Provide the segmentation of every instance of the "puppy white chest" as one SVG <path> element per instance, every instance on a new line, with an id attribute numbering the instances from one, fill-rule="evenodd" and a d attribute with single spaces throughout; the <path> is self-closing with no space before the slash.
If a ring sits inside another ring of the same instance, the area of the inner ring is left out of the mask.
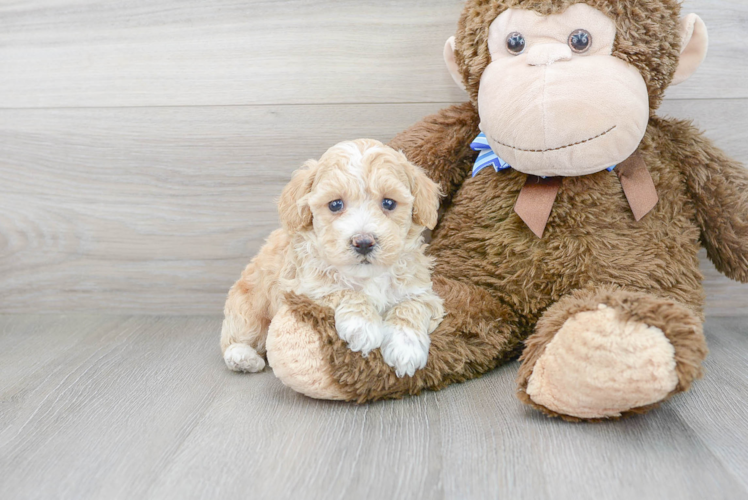
<path id="1" fill-rule="evenodd" d="M 396 285 L 392 277 L 388 272 L 379 276 L 373 277 L 364 281 L 360 286 L 360 292 L 367 296 L 372 304 L 381 314 L 403 300 L 406 294 L 402 287 Z"/>

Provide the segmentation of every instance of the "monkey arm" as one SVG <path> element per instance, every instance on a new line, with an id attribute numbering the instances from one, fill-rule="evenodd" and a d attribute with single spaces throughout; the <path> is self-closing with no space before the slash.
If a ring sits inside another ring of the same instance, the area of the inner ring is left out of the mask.
<path id="1" fill-rule="evenodd" d="M 742 282 L 748 282 L 748 170 L 735 160 L 731 159 L 687 122 L 673 122 L 677 129 L 675 134 L 679 158 L 679 163 L 690 197 L 695 204 L 697 221 L 701 229 L 701 240 L 707 251 L 708 256 L 718 270 L 730 278 Z"/>
<path id="2" fill-rule="evenodd" d="M 472 104 L 466 103 L 458 105 L 453 105 L 425 118 L 396 136 L 389 145 L 395 149 L 401 150 L 410 161 L 424 169 L 431 179 L 438 183 L 444 196 L 443 205 L 448 204 L 460 185 L 470 173 L 476 153 L 470 149 L 470 143 L 480 133 L 478 112 Z"/>

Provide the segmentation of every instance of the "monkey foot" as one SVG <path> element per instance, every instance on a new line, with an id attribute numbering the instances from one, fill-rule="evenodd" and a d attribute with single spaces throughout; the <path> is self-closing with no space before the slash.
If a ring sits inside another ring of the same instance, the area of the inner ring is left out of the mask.
<path id="1" fill-rule="evenodd" d="M 646 295 L 615 291 L 609 305 L 595 297 L 585 297 L 586 307 L 564 315 L 549 309 L 550 319 L 539 322 L 535 335 L 528 340 L 519 377 L 520 399 L 552 415 L 558 415 L 570 420 L 614 418 L 627 414 L 646 411 L 672 395 L 688 388 L 692 380 L 701 374 L 700 365 L 706 351 L 700 324 L 693 313 L 674 303 Z M 570 302 L 556 304 L 561 309 Z M 579 301 L 570 309 L 579 309 Z M 647 314 L 652 316 L 651 321 L 644 319 Z M 590 301 L 596 301 L 597 305 L 591 307 Z M 560 321 L 560 327 L 553 329 Z"/>
<path id="2" fill-rule="evenodd" d="M 534 402 L 558 413 L 584 418 L 618 417 L 625 411 L 659 402 L 675 389 L 678 381 L 674 349 L 661 330 L 638 322 L 624 322 L 618 319 L 614 310 L 602 304 L 600 310 L 583 312 L 569 318 L 550 343 L 536 364 L 528 381 L 526 392 Z"/>

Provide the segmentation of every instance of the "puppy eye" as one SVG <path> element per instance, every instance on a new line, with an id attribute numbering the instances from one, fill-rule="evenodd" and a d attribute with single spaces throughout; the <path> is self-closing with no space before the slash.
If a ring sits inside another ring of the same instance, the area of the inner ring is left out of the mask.
<path id="1" fill-rule="evenodd" d="M 344 204 L 342 200 L 338 199 L 339 200 L 335 200 L 328 203 L 329 210 L 334 213 L 342 210 L 344 206 Z"/>
<path id="2" fill-rule="evenodd" d="M 578 53 L 583 53 L 587 51 L 591 46 L 592 40 L 591 34 L 587 31 L 582 29 L 578 29 L 571 33 L 568 40 L 568 43 L 573 52 Z"/>
<path id="3" fill-rule="evenodd" d="M 512 32 L 507 36 L 506 43 L 507 49 L 511 54 L 515 55 L 519 55 L 524 51 L 526 43 L 524 38 L 522 34 L 518 32 Z"/>
<path id="4" fill-rule="evenodd" d="M 391 211 L 395 209 L 397 204 L 397 202 L 391 199 L 385 198 L 382 201 L 382 207 L 386 210 Z"/>

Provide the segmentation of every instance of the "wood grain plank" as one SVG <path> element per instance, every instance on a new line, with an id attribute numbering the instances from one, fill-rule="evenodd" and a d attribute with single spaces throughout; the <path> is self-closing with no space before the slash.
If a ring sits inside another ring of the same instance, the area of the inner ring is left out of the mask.
<path id="1" fill-rule="evenodd" d="M 744 317 L 727 317 L 718 319 L 708 318 L 705 327 L 710 353 L 705 362 L 705 377 L 695 384 L 690 395 L 675 400 L 673 405 L 675 410 L 699 438 L 739 481 L 748 490 L 748 433 L 744 430 L 748 425 L 748 412 L 744 406 L 748 392 L 748 374 L 745 369 L 748 364 L 748 320 Z"/>
<path id="2" fill-rule="evenodd" d="M 11 383 L 5 383 L 0 394 L 0 497 L 5 499 L 40 498 L 142 498 L 161 470 L 195 425 L 229 374 L 226 370 L 205 370 L 221 362 L 217 342 L 216 320 L 212 318 L 171 319 L 112 317 L 96 319 L 95 335 L 90 335 L 92 318 L 48 316 L 44 317 L 0 317 L 0 332 L 20 337 L 19 344 L 29 349 L 36 348 L 33 337 L 44 338 L 52 347 L 69 339 L 77 339 L 75 350 L 55 351 L 56 358 L 46 360 L 44 369 L 29 373 L 21 370 L 8 374 Z M 24 357 L 4 350 L 0 355 L 0 364 L 18 364 Z M 49 356 L 51 352 L 40 352 L 40 357 Z M 205 357 L 216 360 L 212 366 Z"/>
<path id="3" fill-rule="evenodd" d="M 357 406 L 345 403 L 311 400 L 284 387 L 268 373 L 263 373 L 263 390 L 257 388 L 260 381 L 248 380 L 226 389 L 185 442 L 169 467 L 149 491 L 150 498 L 215 498 L 217 484 L 221 485 L 220 494 L 227 497 L 244 496 L 260 499 L 306 498 L 311 499 L 347 498 L 366 499 L 404 498 L 427 499 L 443 497 L 441 478 L 445 472 L 440 459 L 444 451 L 440 446 L 439 423 L 441 410 L 433 394 L 400 402 Z M 236 390 L 247 394 L 237 398 Z"/>
<path id="4" fill-rule="evenodd" d="M 440 108 L 440 104 L 364 105 L 253 107 L 0 110 L 0 286 L 0 312 L 58 311 L 123 312 L 162 314 L 209 313 L 221 310 L 226 291 L 270 231 L 278 225 L 274 202 L 292 172 L 307 158 L 318 156 L 338 140 L 367 136 L 386 140 L 425 115 Z M 748 161 L 748 146 L 743 131 L 748 129 L 748 101 L 744 100 L 672 101 L 663 106 L 666 113 L 695 119 L 721 146 L 743 162 Z M 710 311 L 728 315 L 748 309 L 748 289 L 725 278 L 706 266 Z"/>
<path id="5" fill-rule="evenodd" d="M 69 1 L 48 0 L 27 5 L 17 3 L 0 7 L 3 28 L 0 32 L 0 107 L 37 107 L 207 105 L 380 102 L 428 102 L 461 99 L 461 93 L 444 68 L 441 54 L 444 43 L 455 29 L 461 7 L 460 0 L 359 2 L 354 0 L 311 2 L 304 0 L 246 0 L 139 2 Z"/>
<path id="6" fill-rule="evenodd" d="M 571 424 L 547 418 L 520 403 L 515 396 L 516 363 L 510 363 L 477 380 L 403 400 L 362 405 L 312 400 L 286 389 L 269 371 L 247 375 L 228 373 L 217 350 L 220 317 L 0 316 L 0 339 L 10 335 L 20 348 L 13 352 L 0 349 L 0 366 L 23 364 L 25 348 L 37 348 L 40 339 L 57 346 L 77 339 L 76 347 L 46 361 L 48 369 L 12 372 L 0 391 L 0 494 L 3 499 L 38 498 L 244 498 L 271 499 L 302 498 L 441 498 L 448 500 L 499 498 L 581 498 L 612 499 L 743 499 L 748 493 L 748 465 L 744 452 L 748 430 L 745 397 L 748 380 L 741 370 L 748 354 L 748 324 L 741 318 L 713 318 L 706 323 L 711 350 L 706 378 L 690 391 L 645 416 L 599 424 Z"/>
<path id="7" fill-rule="evenodd" d="M 0 309 L 4 311 L 58 310 L 183 313 L 219 312 L 227 290 L 267 235 L 279 225 L 274 201 L 294 170 L 310 157 L 318 157 L 331 145 L 343 139 L 367 136 L 386 139 L 441 105 L 410 105 L 406 106 L 301 106 L 234 108 L 139 108 L 92 110 L 40 110 L 0 111 L 0 289 Z"/>
<path id="8" fill-rule="evenodd" d="M 6 2 L 0 5 L 0 73 L 0 108 L 39 107 L 76 107 L 341 103 L 450 102 L 465 99 L 445 70 L 441 55 L 444 41 L 454 33 L 462 4 L 460 0 L 417 0 L 368 3 L 355 1 L 251 0 L 132 2 L 107 2 L 99 0 L 42 0 L 34 2 Z M 748 4 L 742 0 L 687 0 L 683 12 L 699 12 L 709 27 L 711 47 L 708 59 L 692 79 L 668 92 L 672 98 L 748 97 L 748 34 Z"/>
<path id="9" fill-rule="evenodd" d="M 746 495 L 745 485 L 735 476 L 748 472 L 738 467 L 728 468 L 720 457 L 703 442 L 700 433 L 717 434 L 721 428 L 714 421 L 695 432 L 688 420 L 668 404 L 642 417 L 598 424 L 569 424 L 556 419 L 549 419 L 519 402 L 515 397 L 517 363 L 512 363 L 463 386 L 452 386 L 438 393 L 440 399 L 443 447 L 449 452 L 443 454 L 443 468 L 451 472 L 444 477 L 445 498 L 517 498 L 521 499 L 554 498 L 562 499 L 593 498 L 597 499 L 740 498 Z M 702 419 L 706 416 L 712 397 L 707 396 L 699 401 Z M 747 421 L 738 419 L 730 436 L 741 432 Z M 677 400 L 689 400 L 695 397 L 691 394 L 679 395 Z M 740 383 L 742 394 L 748 389 L 744 383 Z M 744 349 L 745 341 L 732 347 Z M 722 454 L 731 450 L 720 448 Z"/>

